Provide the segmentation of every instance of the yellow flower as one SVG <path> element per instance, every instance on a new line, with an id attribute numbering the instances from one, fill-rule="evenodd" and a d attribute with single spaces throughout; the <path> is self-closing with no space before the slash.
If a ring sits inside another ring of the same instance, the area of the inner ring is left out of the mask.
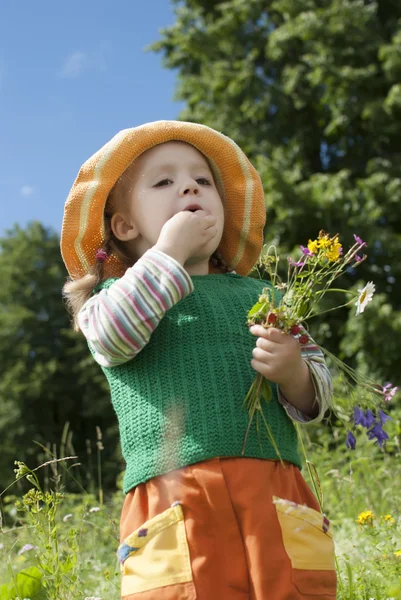
<path id="1" fill-rule="evenodd" d="M 401 557 L 401 550 L 396 550 L 398 551 L 394 552 L 394 555 L 398 557 Z"/>
<path id="2" fill-rule="evenodd" d="M 389 514 L 388 514 L 384 516 L 384 520 L 389 523 L 391 524 L 394 523 L 394 518 Z"/>
<path id="3" fill-rule="evenodd" d="M 318 240 L 318 244 L 319 248 L 324 249 L 329 248 L 332 242 L 328 233 L 327 235 L 322 229 L 319 233 Z"/>
<path id="4" fill-rule="evenodd" d="M 334 240 L 330 240 L 330 244 L 331 244 L 329 248 L 326 252 L 325 255 L 328 260 L 332 262 L 333 262 L 339 259 L 341 255 L 342 251 L 342 245 L 339 243 L 337 238 L 332 239 Z"/>
<path id="5" fill-rule="evenodd" d="M 309 240 L 308 244 L 308 248 L 309 250 L 312 254 L 316 254 L 317 253 L 319 248 L 319 244 L 318 240 Z"/>
<path id="6" fill-rule="evenodd" d="M 328 235 L 329 234 L 327 234 L 322 237 L 319 237 L 318 244 L 319 248 L 323 249 L 328 248 L 331 246 L 331 241 Z"/>
<path id="7" fill-rule="evenodd" d="M 371 526 L 375 517 L 374 513 L 371 511 L 363 511 L 365 512 L 361 512 L 358 516 L 358 519 L 355 521 L 359 524 L 364 525 L 367 523 Z"/>

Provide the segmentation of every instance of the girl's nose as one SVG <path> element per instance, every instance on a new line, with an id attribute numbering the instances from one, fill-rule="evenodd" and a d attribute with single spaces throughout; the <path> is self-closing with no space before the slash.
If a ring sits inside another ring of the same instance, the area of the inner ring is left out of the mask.
<path id="1" fill-rule="evenodd" d="M 195 182 L 194 184 L 184 185 L 181 190 L 181 195 L 198 195 L 199 193 L 199 188 Z"/>

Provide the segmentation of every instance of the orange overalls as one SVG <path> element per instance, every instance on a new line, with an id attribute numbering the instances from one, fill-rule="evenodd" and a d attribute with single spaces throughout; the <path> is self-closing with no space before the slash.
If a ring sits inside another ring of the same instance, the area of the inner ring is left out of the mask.
<path id="1" fill-rule="evenodd" d="M 317 501 L 296 466 L 275 461 L 247 458 L 216 458 L 170 472 L 139 485 L 127 494 L 121 515 L 121 545 L 118 552 L 122 566 L 122 599 L 129 600 L 332 600 L 336 598 L 336 581 L 332 528 L 326 517 L 320 513 Z"/>

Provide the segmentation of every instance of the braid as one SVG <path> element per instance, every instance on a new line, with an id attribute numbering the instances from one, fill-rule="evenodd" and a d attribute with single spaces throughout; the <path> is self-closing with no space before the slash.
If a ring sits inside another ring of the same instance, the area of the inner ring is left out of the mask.
<path id="1" fill-rule="evenodd" d="M 211 257 L 210 261 L 213 267 L 220 271 L 224 273 L 232 272 L 233 270 L 228 264 L 223 257 L 220 251 L 218 250 L 217 249 Z"/>

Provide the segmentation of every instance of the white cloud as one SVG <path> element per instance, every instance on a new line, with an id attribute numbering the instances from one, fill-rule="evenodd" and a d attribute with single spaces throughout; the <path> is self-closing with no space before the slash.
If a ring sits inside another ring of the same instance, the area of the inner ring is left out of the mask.
<path id="1" fill-rule="evenodd" d="M 76 51 L 67 56 L 65 60 L 62 68 L 58 75 L 64 78 L 76 78 L 89 69 L 101 72 L 106 70 L 105 49 L 107 52 L 107 48 L 102 46 L 99 50 L 89 53 L 80 51 Z"/>
<path id="2" fill-rule="evenodd" d="M 27 198 L 32 196 L 33 195 L 35 190 L 33 186 L 27 185 L 23 185 L 20 189 L 20 193 L 22 196 Z"/>
<path id="3" fill-rule="evenodd" d="M 61 76 L 67 78 L 72 78 L 79 77 L 85 68 L 87 68 L 89 64 L 89 60 L 87 54 L 80 51 L 76 51 L 71 54 L 65 59 L 64 64 L 61 71 Z"/>

